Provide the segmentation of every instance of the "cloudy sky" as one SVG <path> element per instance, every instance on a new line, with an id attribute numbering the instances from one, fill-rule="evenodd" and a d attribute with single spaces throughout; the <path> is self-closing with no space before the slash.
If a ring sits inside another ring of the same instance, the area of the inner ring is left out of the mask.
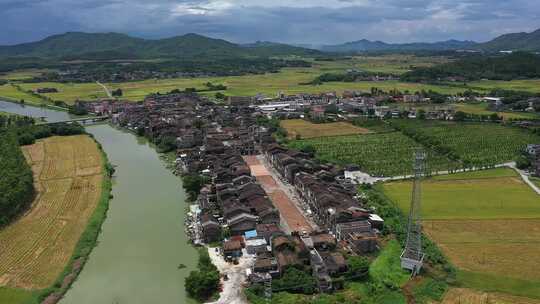
<path id="1" fill-rule="evenodd" d="M 157 38 L 173 36 L 192 32 L 241 43 L 260 40 L 293 43 L 329 44 L 361 39 L 381 40 L 391 42 L 436 41 L 452 39 L 484 41 L 504 33 L 536 30 L 540 25 L 540 1 L 534 0 L 0 0 L 0 45 L 11 44 L 37 40 L 49 35 L 72 31 L 99 32 L 120 32 L 146 38 Z"/>

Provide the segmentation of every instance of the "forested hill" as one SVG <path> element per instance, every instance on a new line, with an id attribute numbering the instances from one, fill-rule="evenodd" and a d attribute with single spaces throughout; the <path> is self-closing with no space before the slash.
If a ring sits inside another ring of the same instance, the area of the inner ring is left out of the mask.
<path id="1" fill-rule="evenodd" d="M 418 81 L 457 80 L 463 80 L 463 81 L 484 79 L 503 80 L 530 78 L 540 78 L 540 55 L 522 52 L 517 52 L 509 55 L 495 56 L 491 57 L 485 56 L 477 56 L 469 57 L 453 62 L 426 68 L 419 68 L 402 75 L 402 80 L 418 82 Z"/>
<path id="2" fill-rule="evenodd" d="M 530 33 L 518 33 L 506 34 L 498 37 L 488 42 L 484 43 L 478 45 L 477 48 L 486 51 L 490 51 L 494 52 L 506 50 L 538 51 L 540 51 L 540 29 Z"/>
<path id="3" fill-rule="evenodd" d="M 242 57 L 247 56 L 265 57 L 281 55 L 317 55 L 319 51 L 279 44 L 259 44 L 249 47 L 236 44 L 220 39 L 215 39 L 195 34 L 189 34 L 163 39 L 152 40 L 132 37 L 124 34 L 114 33 L 92 33 L 70 32 L 64 34 L 51 36 L 40 41 L 10 46 L 0 46 L 0 57 L 28 57 L 74 59 L 134 59 L 165 58 L 199 59 Z"/>

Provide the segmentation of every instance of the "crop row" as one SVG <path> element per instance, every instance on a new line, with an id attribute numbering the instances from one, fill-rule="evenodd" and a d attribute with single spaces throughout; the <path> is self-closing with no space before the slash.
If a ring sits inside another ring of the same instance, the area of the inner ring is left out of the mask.
<path id="1" fill-rule="evenodd" d="M 449 157 L 449 158 L 461 161 L 465 167 L 487 167 L 515 160 L 528 144 L 536 143 L 540 143 L 540 137 L 523 129 L 496 124 L 486 123 L 460 123 L 438 122 L 426 122 L 415 120 L 401 120 L 393 123 L 393 125 L 407 135 L 426 146 L 430 147 L 434 150 Z"/>
<path id="2" fill-rule="evenodd" d="M 389 133 L 328 137 L 294 141 L 289 144 L 290 147 L 300 150 L 310 146 L 315 149 L 317 158 L 326 161 L 337 163 L 343 165 L 356 164 L 364 171 L 374 176 L 396 176 L 409 175 L 413 173 L 413 155 L 416 149 L 422 146 L 400 132 L 391 132 Z M 427 163 L 430 172 L 452 170 L 459 167 L 458 163 L 450 160 L 448 158 L 433 151 L 428 150 Z"/>

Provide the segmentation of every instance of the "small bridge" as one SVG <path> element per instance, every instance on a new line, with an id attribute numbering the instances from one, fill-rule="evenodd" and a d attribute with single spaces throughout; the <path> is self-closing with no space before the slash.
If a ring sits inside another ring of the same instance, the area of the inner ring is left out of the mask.
<path id="1" fill-rule="evenodd" d="M 90 116 L 92 117 L 77 118 L 68 120 L 51 122 L 47 122 L 45 121 L 41 122 L 37 122 L 36 125 L 49 125 L 65 123 L 69 124 L 72 123 L 79 122 L 83 124 L 95 123 L 107 120 L 110 117 L 106 116 Z"/>

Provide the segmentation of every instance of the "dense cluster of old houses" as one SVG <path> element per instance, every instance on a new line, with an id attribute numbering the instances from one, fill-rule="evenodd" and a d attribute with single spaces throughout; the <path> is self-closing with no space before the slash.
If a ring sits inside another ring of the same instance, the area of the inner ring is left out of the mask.
<path id="1" fill-rule="evenodd" d="M 313 273 L 320 291 L 332 290 L 332 276 L 339 276 L 347 270 L 345 251 L 354 254 L 365 254 L 377 250 L 377 232 L 382 228 L 383 220 L 364 207 L 360 198 L 356 197 L 356 187 L 343 176 L 343 170 L 333 165 L 320 164 L 305 153 L 284 148 L 275 142 L 268 127 L 257 123 L 258 118 L 266 115 L 261 109 L 248 105 L 219 106 L 194 94 L 175 94 L 150 96 L 142 103 L 137 104 L 107 101 L 87 104 L 90 110 L 97 113 L 111 115 L 113 122 L 156 141 L 166 137 L 173 138 L 177 149 L 177 169 L 184 174 L 201 177 L 205 182 L 196 199 L 196 221 L 188 228 L 195 231 L 193 241 L 199 243 L 220 243 L 224 257 L 228 260 L 233 261 L 244 254 L 255 255 L 254 267 L 248 270 L 250 282 L 265 282 L 280 277 L 290 266 Z M 282 226 L 282 216 L 261 185 L 257 182 L 243 156 L 262 154 L 286 182 L 293 186 L 303 204 L 307 207 L 306 214 L 311 216 L 318 226 L 314 232 L 288 231 Z"/>
<path id="2" fill-rule="evenodd" d="M 291 267 L 311 272 L 320 291 L 333 290 L 333 278 L 347 272 L 347 254 L 364 255 L 378 250 L 378 235 L 384 224 L 383 219 L 366 207 L 353 182 L 355 169 L 319 163 L 309 154 L 285 148 L 274 141 L 271 126 L 264 124 L 261 118 L 281 113 L 325 113 L 324 106 L 332 103 L 347 112 L 366 111 L 388 115 L 384 108 L 377 107 L 378 97 L 367 97 L 355 92 L 345 92 L 338 102 L 335 94 L 280 96 L 279 100 L 232 98 L 227 105 L 218 105 L 194 94 L 184 93 L 148 96 L 143 103 L 120 102 L 112 100 L 85 104 L 89 112 L 111 116 L 112 122 L 158 142 L 171 138 L 176 151 L 178 172 L 201 179 L 205 183 L 196 197 L 194 219 L 188 228 L 194 242 L 200 244 L 219 244 L 226 260 L 233 261 L 246 254 L 255 256 L 254 266 L 248 270 L 249 280 L 253 283 L 267 283 L 281 276 Z M 304 213 L 314 224 L 314 231 L 290 231 L 283 223 L 283 215 L 253 175 L 245 156 L 261 155 L 283 181 L 293 189 Z M 540 147 L 531 144 L 527 149 L 536 174 L 540 174 Z M 450 119 L 454 111 L 447 109 L 441 109 L 428 114 L 431 119 Z M 403 97 L 405 102 L 416 102 L 416 98 Z"/>

